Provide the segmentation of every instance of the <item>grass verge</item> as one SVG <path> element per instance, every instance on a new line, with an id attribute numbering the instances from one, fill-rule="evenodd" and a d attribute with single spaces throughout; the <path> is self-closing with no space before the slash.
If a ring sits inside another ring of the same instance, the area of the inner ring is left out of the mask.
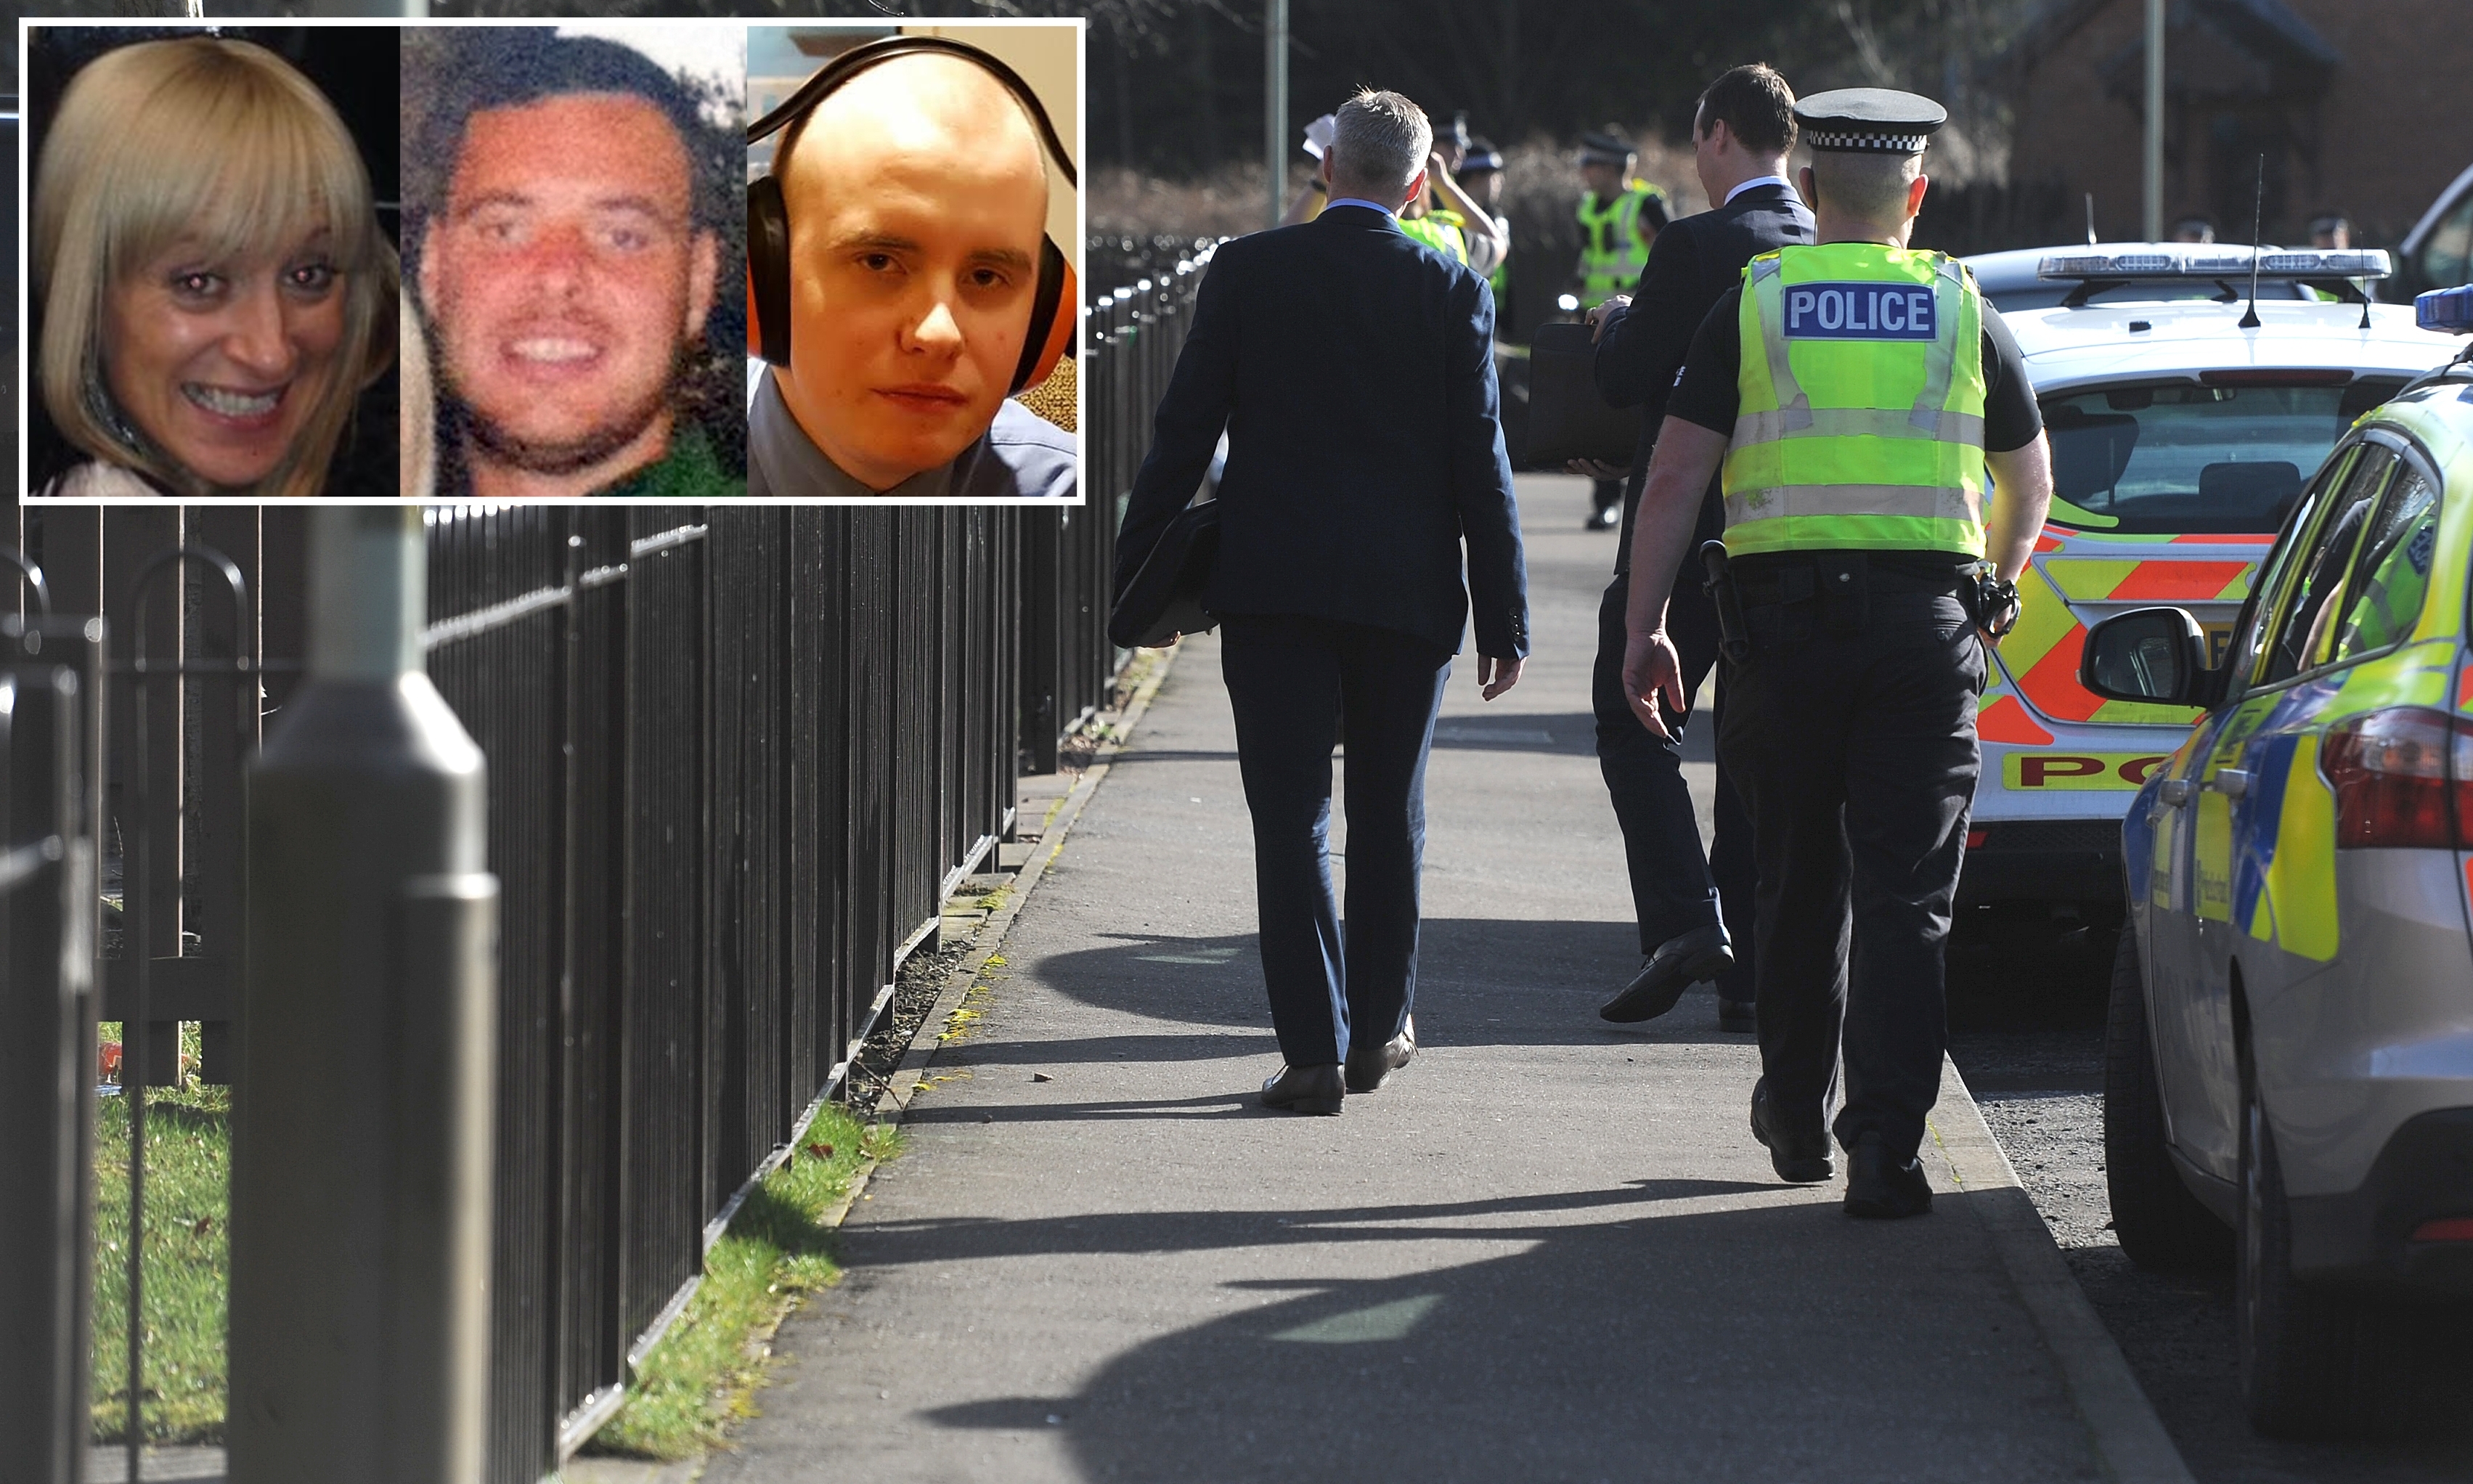
<path id="1" fill-rule="evenodd" d="M 209 1444 L 222 1442 L 227 1394 L 226 1298 L 228 1279 L 229 1089 L 192 1083 L 183 1089 L 151 1088 L 148 1097 L 144 1285 L 145 1387 L 143 1433 L 149 1443 Z M 125 1097 L 99 1098 L 96 1120 L 96 1192 L 90 1435 L 96 1443 L 125 1440 L 127 1410 L 127 1264 L 130 1118 Z M 195 1055 L 196 1027 L 182 1027 L 191 1057 Z M 106 1024 L 100 1039 L 117 1041 L 118 1025 Z"/>
<path id="2" fill-rule="evenodd" d="M 881 1125 L 861 1125 L 842 1107 L 821 1110 L 792 1159 L 751 1191 L 725 1233 L 707 1256 L 704 1280 L 685 1310 L 644 1360 L 619 1411 L 586 1447 L 588 1452 L 674 1460 L 721 1447 L 723 1430 L 734 1420 L 754 1415 L 753 1394 L 761 1383 L 774 1329 L 802 1297 L 838 1282 L 841 1271 L 832 1255 L 832 1233 L 822 1223 L 846 1197 L 862 1164 L 898 1154 L 900 1131 Z"/>

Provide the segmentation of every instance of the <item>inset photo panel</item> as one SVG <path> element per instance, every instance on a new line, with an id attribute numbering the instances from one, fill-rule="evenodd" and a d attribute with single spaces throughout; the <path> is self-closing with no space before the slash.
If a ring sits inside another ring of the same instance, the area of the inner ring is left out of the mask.
<path id="1" fill-rule="evenodd" d="M 816 502 L 1079 502 L 1079 393 L 1074 357 L 1080 330 L 1083 20 L 817 22 L 748 27 L 748 488 L 751 495 Z"/>
<path id="2" fill-rule="evenodd" d="M 396 103 L 400 34 L 393 24 L 184 25 L 152 21 L 127 25 L 29 23 L 21 31 L 25 201 L 20 347 L 21 488 L 36 498 L 89 501 L 269 500 L 300 496 L 400 497 L 397 430 L 398 165 Z"/>
<path id="3" fill-rule="evenodd" d="M 401 80 L 404 201 L 405 491 L 428 498 L 492 501 L 596 496 L 696 504 L 746 495 L 747 429 L 743 399 L 745 219 L 738 198 L 746 69 L 744 28 L 704 21 L 604 20 L 554 26 L 437 25 L 405 30 Z"/>

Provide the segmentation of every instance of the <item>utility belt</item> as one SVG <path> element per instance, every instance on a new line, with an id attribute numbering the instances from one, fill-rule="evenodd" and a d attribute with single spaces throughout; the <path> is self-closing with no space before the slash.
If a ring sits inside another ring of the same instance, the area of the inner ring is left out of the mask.
<path id="1" fill-rule="evenodd" d="M 1901 596 L 1950 596 L 1957 598 L 1980 625 L 1988 610 L 1978 563 L 1954 561 L 1944 566 L 1938 561 L 1899 554 L 1894 561 L 1874 561 L 1867 552 L 1767 553 L 1730 560 L 1721 541 L 1712 540 L 1700 547 L 1707 577 L 1704 586 L 1715 603 L 1720 625 L 1722 655 L 1740 664 L 1756 653 L 1799 645 L 1819 634 L 1859 634 L 1868 627 L 1872 599 Z"/>

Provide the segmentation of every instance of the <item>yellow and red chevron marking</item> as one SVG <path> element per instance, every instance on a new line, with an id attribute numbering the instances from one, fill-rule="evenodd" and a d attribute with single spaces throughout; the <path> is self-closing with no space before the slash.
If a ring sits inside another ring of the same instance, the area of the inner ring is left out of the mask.
<path id="1" fill-rule="evenodd" d="M 2070 557 L 2051 562 L 2045 568 L 2054 586 L 2071 599 L 2167 603 L 2196 601 L 2238 601 L 2248 596 L 2247 577 L 2253 563 L 2245 560 L 2220 561 L 2171 559 L 2141 561 L 2102 560 Z"/>
<path id="2" fill-rule="evenodd" d="M 2157 604 L 2205 604 L 2210 601 L 2240 601 L 2250 595 L 2250 570 L 2267 544 L 2256 537 L 2173 537 L 2172 543 L 2259 546 L 2247 559 L 2120 559 L 2091 554 L 2133 539 L 2089 539 L 2080 532 L 2058 532 L 2048 526 L 2035 543 L 2038 552 L 2071 552 L 2018 573 L 2018 627 L 2001 645 L 2001 660 L 2028 708 L 2058 722 L 2145 722 L 2149 725 L 2184 725 L 2198 713 L 2189 707 L 2103 699 L 2077 683 L 2077 659 L 2088 631 L 2070 606 L 2070 599 Z M 1984 724 L 2012 729 L 2015 724 L 1987 702 L 1975 723 L 1980 735 Z M 2021 730 L 2017 742 L 2044 742 Z M 2155 537 L 2133 537 L 2141 544 L 2162 544 Z M 2031 724 L 2021 709 L 2017 721 Z"/>
<path id="3" fill-rule="evenodd" d="M 2004 694 L 1988 698 L 1980 708 L 1977 719 L 1979 741 L 2034 746 L 2051 746 L 2054 739 L 2053 733 L 2038 724 L 2015 695 Z"/>

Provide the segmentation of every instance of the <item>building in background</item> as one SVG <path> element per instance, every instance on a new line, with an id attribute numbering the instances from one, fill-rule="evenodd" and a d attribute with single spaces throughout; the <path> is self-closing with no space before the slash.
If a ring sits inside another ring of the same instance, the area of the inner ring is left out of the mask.
<path id="1" fill-rule="evenodd" d="M 2340 213 L 2351 221 L 2355 245 L 2394 246 L 2473 156 L 2473 110 L 2463 107 L 2465 80 L 2473 75 L 2473 36 L 2461 0 L 2167 0 L 2164 221 L 2206 217 L 2221 242 L 2247 242 L 2260 156 L 2265 156 L 2264 235 L 2270 242 L 2306 245 L 2312 219 Z M 2053 190 L 2075 209 L 2092 192 L 2097 233 L 2107 241 L 2140 236 L 2145 0 L 2056 0 L 2011 49 L 2016 114 L 2011 185 Z"/>

